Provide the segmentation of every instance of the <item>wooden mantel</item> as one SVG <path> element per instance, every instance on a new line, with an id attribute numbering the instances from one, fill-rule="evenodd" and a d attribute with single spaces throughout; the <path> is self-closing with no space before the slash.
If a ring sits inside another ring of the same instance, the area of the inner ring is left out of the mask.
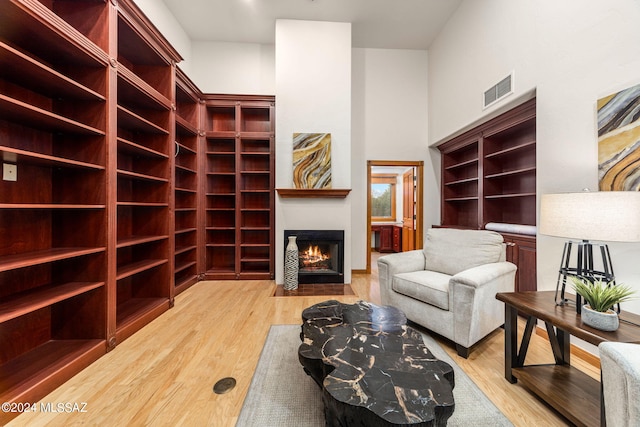
<path id="1" fill-rule="evenodd" d="M 345 198 L 350 193 L 351 189 L 275 189 L 281 198 Z"/>

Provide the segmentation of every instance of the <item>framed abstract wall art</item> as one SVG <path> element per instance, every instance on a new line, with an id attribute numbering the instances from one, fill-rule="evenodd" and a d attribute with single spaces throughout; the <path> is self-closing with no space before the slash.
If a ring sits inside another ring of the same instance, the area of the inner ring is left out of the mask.
<path id="1" fill-rule="evenodd" d="M 599 99 L 597 103 L 598 138 L 598 167 L 599 189 L 603 191 L 640 191 L 640 84 Z"/>
<path id="2" fill-rule="evenodd" d="M 293 133 L 293 180 L 294 188 L 307 189 L 323 189 L 331 188 L 331 133 Z"/>

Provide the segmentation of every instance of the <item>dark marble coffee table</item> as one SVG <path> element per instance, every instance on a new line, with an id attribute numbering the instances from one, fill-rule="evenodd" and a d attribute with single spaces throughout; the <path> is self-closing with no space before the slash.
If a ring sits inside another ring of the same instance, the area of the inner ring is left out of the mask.
<path id="1" fill-rule="evenodd" d="M 454 409 L 453 389 L 454 385 L 454 372 L 450 365 L 434 357 L 424 344 L 420 333 L 406 324 L 406 316 L 399 310 L 390 306 L 381 307 L 365 302 L 350 305 L 331 300 L 306 308 L 302 314 L 302 343 L 299 348 L 299 359 L 305 370 L 323 390 L 323 398 L 327 426 L 393 426 L 400 425 L 423 426 L 445 426 Z"/>

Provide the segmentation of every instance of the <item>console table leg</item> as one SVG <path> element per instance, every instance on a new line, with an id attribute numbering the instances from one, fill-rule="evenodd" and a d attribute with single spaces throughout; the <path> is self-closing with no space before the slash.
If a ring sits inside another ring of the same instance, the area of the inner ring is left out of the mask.
<path id="1" fill-rule="evenodd" d="M 537 318 L 533 316 L 528 316 L 526 326 L 522 338 L 519 351 L 518 350 L 517 358 L 516 367 L 523 367 L 530 342 L 531 337 L 535 326 L 537 322 Z"/>
<path id="2" fill-rule="evenodd" d="M 554 355 L 555 363 L 558 365 L 563 365 L 570 364 L 570 334 L 559 328 L 554 326 L 549 322 L 545 322 L 546 327 L 549 340 Z"/>
<path id="3" fill-rule="evenodd" d="M 517 366 L 517 309 L 505 303 L 505 326 L 504 324 L 505 332 L 505 378 L 511 383 L 516 383 L 517 379 L 512 375 L 512 368 Z"/>
<path id="4" fill-rule="evenodd" d="M 570 334 L 562 329 L 556 327 L 556 331 L 560 345 L 562 357 L 562 363 L 569 365 L 570 363 Z"/>

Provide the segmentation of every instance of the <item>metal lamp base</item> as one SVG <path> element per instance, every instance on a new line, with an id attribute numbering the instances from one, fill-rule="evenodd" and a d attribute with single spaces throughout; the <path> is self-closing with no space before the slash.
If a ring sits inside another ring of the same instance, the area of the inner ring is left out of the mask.
<path id="1" fill-rule="evenodd" d="M 603 243 L 592 243 L 588 240 L 576 241 L 569 241 L 565 242 L 556 288 L 555 299 L 556 305 L 568 305 L 575 304 L 577 313 L 581 313 L 582 299 L 580 295 L 576 295 L 575 301 L 566 298 L 565 292 L 567 281 L 569 277 L 574 277 L 591 280 L 602 280 L 606 282 L 615 282 L 615 274 L 614 276 L 608 245 Z M 601 256 L 602 266 L 602 270 L 596 270 L 594 267 L 594 247 L 599 249 Z M 571 266 L 571 256 L 575 245 L 576 247 L 576 261 L 575 266 Z"/>

